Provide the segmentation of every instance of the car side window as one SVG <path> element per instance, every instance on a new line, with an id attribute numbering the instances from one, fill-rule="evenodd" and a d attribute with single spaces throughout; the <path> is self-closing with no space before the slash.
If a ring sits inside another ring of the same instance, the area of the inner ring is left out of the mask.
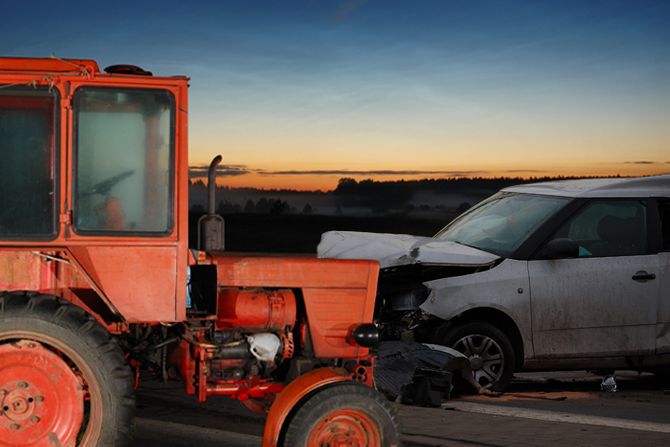
<path id="1" fill-rule="evenodd" d="M 588 203 L 559 228 L 551 239 L 562 238 L 571 239 L 579 245 L 579 257 L 604 257 L 641 255 L 647 253 L 647 242 L 646 203 L 641 200 L 630 199 L 632 200 L 594 200 Z"/>
<path id="2" fill-rule="evenodd" d="M 659 212 L 661 221 L 662 243 L 662 247 L 664 251 L 670 251 L 670 200 L 659 201 Z"/>

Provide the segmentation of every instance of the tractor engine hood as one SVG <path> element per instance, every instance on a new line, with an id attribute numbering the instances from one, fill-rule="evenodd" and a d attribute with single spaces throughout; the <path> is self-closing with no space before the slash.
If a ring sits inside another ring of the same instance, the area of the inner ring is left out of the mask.
<path id="1" fill-rule="evenodd" d="M 429 264 L 451 266 L 468 266 L 477 267 L 490 265 L 499 259 L 497 255 L 450 241 L 440 240 L 428 237 L 405 235 L 342 231 L 331 231 L 322 234 L 321 241 L 317 248 L 317 257 L 322 258 L 374 260 L 379 261 L 381 269 L 397 266 L 415 264 Z"/>

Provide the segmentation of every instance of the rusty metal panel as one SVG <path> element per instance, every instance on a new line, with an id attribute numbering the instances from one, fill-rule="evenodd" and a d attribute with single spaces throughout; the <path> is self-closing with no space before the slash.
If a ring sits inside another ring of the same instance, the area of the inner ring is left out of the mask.
<path id="1" fill-rule="evenodd" d="M 0 253 L 0 290 L 38 290 L 42 287 L 41 280 L 41 259 L 29 250 L 2 250 Z"/>

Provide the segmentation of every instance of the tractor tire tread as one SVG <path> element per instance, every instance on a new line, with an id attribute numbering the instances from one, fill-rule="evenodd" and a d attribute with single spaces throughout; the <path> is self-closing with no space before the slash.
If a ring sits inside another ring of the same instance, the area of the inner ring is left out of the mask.
<path id="1" fill-rule="evenodd" d="M 131 443 L 134 430 L 135 399 L 133 385 L 133 375 L 118 344 L 109 332 L 90 314 L 66 300 L 33 292 L 1 292 L 0 297 L 0 317 L 11 315 L 36 318 L 60 327 L 73 333 L 98 361 L 101 366 L 101 370 L 106 372 L 110 389 L 108 391 L 115 395 L 114 402 L 116 409 L 114 428 L 104 430 L 104 439 L 97 445 L 115 447 L 126 446 Z"/>
<path id="2" fill-rule="evenodd" d="M 384 416 L 388 418 L 387 422 L 394 431 L 393 436 L 399 436 L 399 422 L 397 416 L 397 412 L 388 401 L 375 390 L 359 383 L 351 383 L 340 383 L 320 389 L 311 395 L 296 411 L 289 424 L 284 441 L 282 445 L 287 447 L 292 446 L 298 446 L 299 428 L 308 426 L 315 410 L 322 404 L 332 399 L 336 396 L 346 395 L 348 402 L 356 403 L 358 398 L 364 403 L 366 399 L 377 405 Z M 401 444 L 399 438 L 390 440 L 385 438 L 384 446 L 393 447 L 399 447 Z"/>

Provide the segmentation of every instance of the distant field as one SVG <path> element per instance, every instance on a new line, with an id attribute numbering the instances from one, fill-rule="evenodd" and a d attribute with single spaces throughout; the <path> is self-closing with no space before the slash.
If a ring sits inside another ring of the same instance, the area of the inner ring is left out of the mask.
<path id="1" fill-rule="evenodd" d="M 318 215 L 280 215 L 234 214 L 224 216 L 226 224 L 226 249 L 230 251 L 238 251 L 286 253 L 314 253 L 322 233 L 332 230 L 338 230 L 412 234 L 426 236 L 432 236 L 455 216 L 456 212 L 445 211 L 443 219 L 410 217 L 389 215 L 374 217 L 332 216 Z M 191 214 L 190 219 L 191 223 L 190 246 L 196 247 L 196 232 L 198 215 Z"/>

